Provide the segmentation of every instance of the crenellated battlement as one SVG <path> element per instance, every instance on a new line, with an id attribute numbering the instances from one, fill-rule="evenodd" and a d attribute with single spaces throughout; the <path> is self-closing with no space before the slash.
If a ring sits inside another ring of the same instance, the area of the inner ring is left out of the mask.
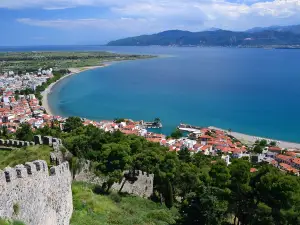
<path id="1" fill-rule="evenodd" d="M 61 139 L 50 136 L 46 136 L 36 135 L 34 137 L 34 141 L 29 142 L 29 141 L 16 140 L 10 139 L 8 140 L 0 139 L 0 145 L 2 145 L 8 147 L 14 147 L 19 148 L 37 145 L 47 145 L 51 147 L 56 148 L 62 144 L 62 140 Z"/>
<path id="2" fill-rule="evenodd" d="M 15 180 L 29 177 L 33 177 L 42 174 L 49 176 L 61 175 L 65 173 L 66 171 L 70 172 L 69 169 L 69 163 L 65 162 L 60 165 L 56 166 L 50 168 L 50 175 L 49 173 L 48 166 L 45 160 L 37 160 L 32 162 L 28 162 L 23 165 L 18 165 L 13 168 L 9 167 L 7 167 L 3 170 L 4 171 L 0 170 L 0 183 L 11 183 Z"/>
<path id="3" fill-rule="evenodd" d="M 50 176 L 53 176 L 63 174 L 67 171 L 69 171 L 69 164 L 67 161 L 57 166 L 51 167 L 50 170 Z"/>
<path id="4" fill-rule="evenodd" d="M 69 168 L 69 163 L 65 162 L 57 166 L 49 168 L 45 160 L 37 160 L 32 162 L 28 162 L 23 165 L 18 165 L 14 167 L 7 167 L 2 171 L 0 169 L 0 218 L 23 220 L 27 225 L 37 225 L 41 224 L 46 225 L 68 225 L 71 217 L 73 208 L 72 201 L 72 194 L 71 187 L 72 177 Z M 18 214 L 15 213 L 14 205 L 18 205 Z"/>

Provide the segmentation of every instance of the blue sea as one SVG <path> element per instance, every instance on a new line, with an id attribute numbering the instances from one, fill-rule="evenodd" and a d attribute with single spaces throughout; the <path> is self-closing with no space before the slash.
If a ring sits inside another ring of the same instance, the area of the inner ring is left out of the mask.
<path id="1" fill-rule="evenodd" d="M 152 59 L 115 63 L 108 67 L 87 71 L 68 78 L 57 84 L 49 98 L 51 109 L 55 114 L 65 116 L 78 116 L 95 120 L 102 120 L 118 118 L 130 118 L 136 120 L 152 120 L 157 117 L 161 118 L 164 127 L 157 132 L 169 134 L 179 123 L 187 123 L 202 126 L 214 126 L 248 134 L 296 142 L 300 142 L 300 50 L 274 49 L 205 48 L 146 47 L 103 47 L 95 46 L 77 47 L 73 46 L 57 49 L 46 49 L 50 50 L 103 50 L 121 53 L 153 54 L 160 57 Z"/>

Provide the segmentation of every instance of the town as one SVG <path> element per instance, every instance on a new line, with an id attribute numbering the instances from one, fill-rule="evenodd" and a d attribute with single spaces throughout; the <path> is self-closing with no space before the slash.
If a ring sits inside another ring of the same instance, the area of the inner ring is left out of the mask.
<path id="1" fill-rule="evenodd" d="M 84 126 L 93 125 L 107 132 L 113 132 L 118 130 L 127 135 L 136 135 L 144 137 L 149 141 L 158 143 L 163 146 L 167 147 L 171 151 L 178 152 L 184 150 L 188 150 L 191 154 L 200 153 L 209 156 L 220 156 L 228 166 L 233 158 L 246 158 L 254 164 L 264 162 L 272 165 L 283 171 L 299 176 L 300 164 L 300 149 L 291 149 L 281 148 L 277 146 L 277 142 L 269 142 L 266 140 L 258 140 L 254 143 L 247 145 L 234 137 L 230 135 L 230 131 L 226 131 L 210 128 L 205 128 L 182 124 L 180 124 L 175 132 L 177 134 L 167 137 L 166 135 L 148 132 L 144 121 L 134 121 L 126 119 L 110 121 L 93 121 L 86 119 L 82 119 Z M 21 76 L 10 71 L 0 75 L 0 83 L 1 89 L 0 96 L 1 100 L 0 107 L 0 127 L 5 127 L 10 134 L 15 133 L 22 123 L 28 123 L 33 130 L 47 126 L 51 126 L 54 122 L 63 130 L 66 119 L 59 116 L 49 116 L 34 94 L 20 94 L 22 90 L 30 89 L 34 91 L 36 87 L 41 85 L 49 79 L 53 77 L 52 69 L 45 70 L 39 69 L 34 73 L 27 73 Z M 188 135 L 184 137 L 182 133 L 187 131 Z M 160 124 L 159 118 L 155 118 L 156 122 Z M 255 172 L 256 168 L 252 168 L 250 172 Z"/>

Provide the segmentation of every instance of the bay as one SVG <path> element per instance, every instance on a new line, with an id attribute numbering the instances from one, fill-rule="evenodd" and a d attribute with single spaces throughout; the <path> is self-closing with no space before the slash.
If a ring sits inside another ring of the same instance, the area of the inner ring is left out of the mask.
<path id="1" fill-rule="evenodd" d="M 118 118 L 130 118 L 136 120 L 152 120 L 156 117 L 161 118 L 164 126 L 159 132 L 168 134 L 180 123 L 187 123 L 202 126 L 214 126 L 248 134 L 295 142 L 300 142 L 300 62 L 300 50 L 274 49 L 205 48 L 144 47 L 117 47 L 85 46 L 77 47 L 73 46 L 57 49 L 58 50 L 103 50 L 121 53 L 155 54 L 161 57 L 150 59 L 115 63 L 107 67 L 83 72 L 65 79 L 56 85 L 49 97 L 49 105 L 55 114 L 63 116 L 78 116 L 94 120 L 102 120 Z"/>

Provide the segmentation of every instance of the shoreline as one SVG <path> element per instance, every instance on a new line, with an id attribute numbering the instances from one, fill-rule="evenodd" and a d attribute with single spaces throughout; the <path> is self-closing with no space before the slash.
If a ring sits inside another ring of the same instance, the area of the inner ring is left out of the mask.
<path id="1" fill-rule="evenodd" d="M 300 151 L 300 143 L 291 142 L 269 138 L 259 137 L 254 135 L 250 135 L 237 132 L 228 132 L 227 130 L 219 128 L 212 126 L 208 127 L 211 129 L 212 129 L 224 131 L 241 141 L 248 144 L 254 144 L 256 140 L 259 140 L 264 139 L 269 141 L 273 141 L 277 142 L 278 147 L 282 148 L 293 149 L 299 149 Z"/>
<path id="2" fill-rule="evenodd" d="M 72 72 L 66 75 L 65 75 L 55 82 L 50 84 L 41 94 L 42 96 L 42 105 L 46 111 L 48 115 L 53 116 L 55 116 L 54 115 L 49 105 L 48 95 L 52 92 L 52 88 L 58 83 L 64 79 L 80 73 L 90 70 L 106 67 L 110 65 L 111 64 L 104 64 L 102 65 L 96 66 L 92 66 L 77 68 L 69 68 L 69 72 L 70 71 Z"/>
<path id="3" fill-rule="evenodd" d="M 255 136 L 256 135 L 245 134 L 237 132 L 228 132 L 227 130 L 212 126 L 210 126 L 207 128 L 219 130 L 227 132 L 234 137 L 243 142 L 247 144 L 254 144 L 256 140 L 267 139 L 265 140 L 272 141 L 276 141 L 278 146 L 282 148 L 292 149 L 296 149 L 300 150 L 300 143 L 290 142 L 288 141 L 278 140 L 271 138 Z M 64 76 L 55 82 L 51 84 L 41 93 L 42 97 L 42 105 L 46 111 L 48 115 L 53 116 L 55 116 L 51 110 L 50 106 L 49 105 L 48 95 L 52 92 L 52 88 L 58 83 L 62 80 L 68 77 L 90 70 L 106 67 L 110 65 L 109 63 L 97 66 L 92 66 L 77 68 L 70 68 L 68 69 L 72 72 L 71 73 Z"/>

